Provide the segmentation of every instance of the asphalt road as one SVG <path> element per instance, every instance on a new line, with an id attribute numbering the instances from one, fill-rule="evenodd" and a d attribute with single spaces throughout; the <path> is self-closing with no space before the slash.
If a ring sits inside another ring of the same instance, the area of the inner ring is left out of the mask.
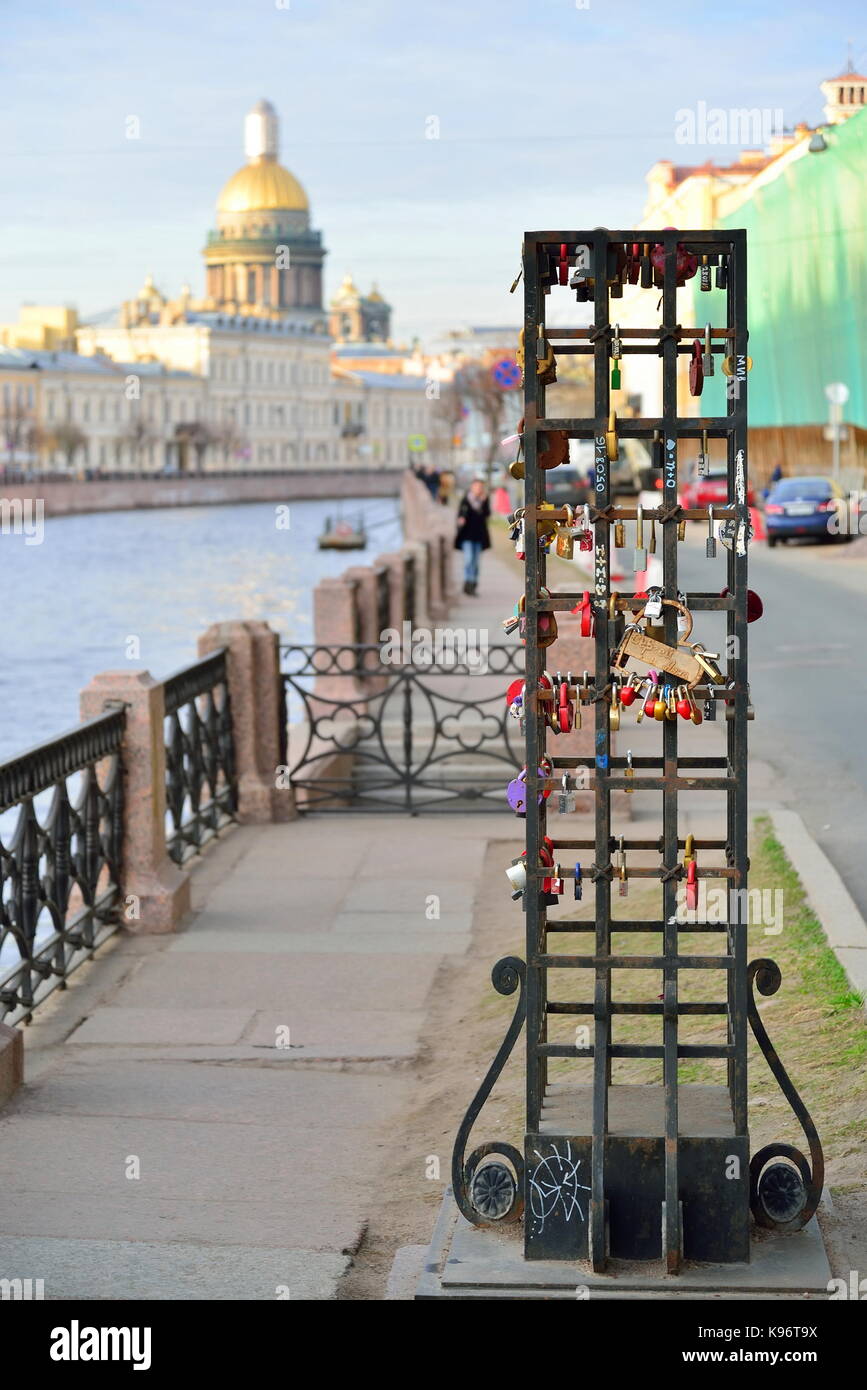
<path id="1" fill-rule="evenodd" d="M 770 550 L 761 542 L 752 543 L 749 554 L 749 584 L 764 600 L 764 616 L 750 627 L 750 685 L 756 719 L 750 724 L 750 763 L 766 762 L 772 771 L 774 799 L 798 812 L 841 876 L 863 914 L 867 918 L 867 741 L 862 741 L 867 699 L 867 645 L 864 640 L 867 593 L 867 553 L 862 539 L 849 546 L 790 544 Z M 679 557 L 680 576 L 687 591 L 717 591 L 724 586 L 725 559 L 707 560 L 704 553 L 705 531 L 695 525 Z M 695 631 L 706 647 L 707 616 L 702 614 Z"/>

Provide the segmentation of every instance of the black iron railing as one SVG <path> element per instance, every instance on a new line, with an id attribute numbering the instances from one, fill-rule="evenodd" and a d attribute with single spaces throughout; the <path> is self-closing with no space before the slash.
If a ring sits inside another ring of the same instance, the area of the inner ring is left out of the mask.
<path id="1" fill-rule="evenodd" d="M 503 789 L 522 764 L 520 728 L 506 709 L 504 675 L 514 677 L 523 673 L 523 651 L 519 645 L 467 650 L 465 660 L 449 660 L 446 653 L 436 653 L 430 662 L 382 660 L 383 647 L 358 644 L 342 646 L 288 646 L 281 648 L 283 690 L 288 729 L 284 759 L 299 811 L 401 812 L 509 809 Z"/>
<path id="2" fill-rule="evenodd" d="M 172 859 L 179 865 L 194 855 L 226 825 L 235 819 L 237 800 L 233 730 L 227 678 L 226 649 L 221 649 L 170 676 L 164 683 L 166 726 L 165 734 L 166 752 L 167 849 Z"/>
<path id="3" fill-rule="evenodd" d="M 64 981 L 119 926 L 121 853 L 123 817 L 121 751 L 126 714 L 121 706 L 0 765 L 0 1018 L 11 1024 L 29 1018 L 34 1007 Z"/>

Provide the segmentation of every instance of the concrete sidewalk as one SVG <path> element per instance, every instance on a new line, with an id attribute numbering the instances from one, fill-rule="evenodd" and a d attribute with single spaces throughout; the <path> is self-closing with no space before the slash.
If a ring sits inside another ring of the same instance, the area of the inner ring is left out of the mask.
<path id="1" fill-rule="evenodd" d="M 274 1299 L 282 1288 L 293 1298 L 329 1298 L 361 1238 L 378 1162 L 409 1094 L 427 997 L 445 955 L 465 953 L 489 826 L 486 817 L 446 817 L 421 831 L 420 822 L 377 816 L 237 829 L 195 873 L 199 916 L 176 938 L 121 938 L 37 1015 L 27 1033 L 26 1084 L 0 1116 L 0 1275 L 45 1279 L 46 1298 Z"/>

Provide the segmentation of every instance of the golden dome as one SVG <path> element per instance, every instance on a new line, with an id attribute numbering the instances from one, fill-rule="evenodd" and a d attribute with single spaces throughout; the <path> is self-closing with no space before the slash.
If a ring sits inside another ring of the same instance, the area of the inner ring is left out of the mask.
<path id="1" fill-rule="evenodd" d="M 266 156 L 250 162 L 237 171 L 224 186 L 218 200 L 217 209 L 219 213 L 241 213 L 276 210 L 309 211 L 309 203 L 303 188 L 294 176 L 274 159 Z"/>

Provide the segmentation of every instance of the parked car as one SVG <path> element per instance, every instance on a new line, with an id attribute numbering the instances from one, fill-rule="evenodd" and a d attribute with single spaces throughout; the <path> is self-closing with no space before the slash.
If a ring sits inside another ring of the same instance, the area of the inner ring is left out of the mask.
<path id="1" fill-rule="evenodd" d="M 835 480 L 824 477 L 793 477 L 782 479 L 773 485 L 768 493 L 765 510 L 768 546 L 772 548 L 780 540 L 808 536 L 832 540 L 849 541 L 854 537 L 845 527 L 847 503 L 845 492 Z M 830 524 L 835 513 L 839 516 L 839 523 L 832 528 Z"/>
<path id="2" fill-rule="evenodd" d="M 724 506 L 730 501 L 728 491 L 728 474 L 727 467 L 723 462 L 712 464 L 706 476 L 699 476 L 698 463 L 694 462 L 690 467 L 688 480 L 681 490 L 680 495 L 681 505 L 687 508 L 704 508 L 709 505 Z M 748 482 L 747 489 L 747 505 L 755 506 L 755 495 L 753 487 Z M 660 478 L 658 485 L 661 489 L 662 483 Z"/>

